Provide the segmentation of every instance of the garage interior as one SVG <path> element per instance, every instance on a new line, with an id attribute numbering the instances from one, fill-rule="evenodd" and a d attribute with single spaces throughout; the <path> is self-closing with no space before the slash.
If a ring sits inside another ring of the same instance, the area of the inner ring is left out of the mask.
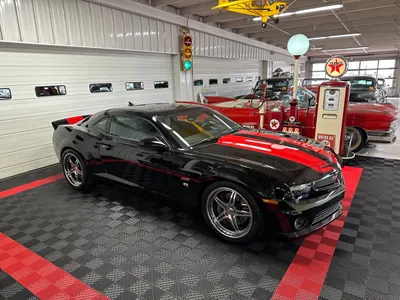
<path id="1" fill-rule="evenodd" d="M 341 216 L 314 233 L 291 239 L 270 232 L 243 244 L 235 244 L 221 240 L 205 223 L 199 208 L 151 194 L 132 192 L 103 179 L 89 192 L 75 190 L 68 185 L 54 148 L 52 122 L 78 116 L 86 116 L 111 108 L 127 109 L 129 101 L 135 106 L 150 104 L 164 105 L 187 100 L 199 104 L 200 96 L 207 94 L 229 98 L 252 93 L 258 80 L 274 77 L 277 69 L 294 76 L 294 58 L 287 49 L 288 39 L 297 34 L 305 34 L 311 43 L 308 52 L 300 58 L 299 79 L 330 79 L 326 73 L 326 61 L 332 56 L 344 56 L 348 63 L 346 76 L 367 76 L 384 79 L 385 100 L 398 110 L 400 98 L 400 0 L 289 0 L 286 14 L 277 23 L 269 22 L 263 29 L 260 18 L 212 8 L 218 4 L 218 0 L 0 0 L 0 177 L 0 299 L 330 299 L 400 299 L 400 141 L 384 142 L 368 141 L 353 159 L 344 161 L 342 171 L 346 187 Z M 193 37 L 193 68 L 189 71 L 182 70 L 182 33 L 185 29 Z M 400 122 L 397 117 L 391 126 L 395 136 L 400 134 Z"/>

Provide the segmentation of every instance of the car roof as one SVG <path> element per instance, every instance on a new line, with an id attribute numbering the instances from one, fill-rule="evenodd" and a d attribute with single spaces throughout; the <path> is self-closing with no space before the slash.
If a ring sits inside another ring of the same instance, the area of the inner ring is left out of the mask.
<path id="1" fill-rule="evenodd" d="M 374 77 L 370 76 L 357 75 L 359 76 L 344 76 L 340 78 L 343 79 L 368 79 L 373 81 L 377 81 L 378 80 Z"/>
<path id="2" fill-rule="evenodd" d="M 185 109 L 199 107 L 203 107 L 195 104 L 195 103 L 191 104 L 169 103 L 147 103 L 145 104 L 137 104 L 127 105 L 126 107 L 114 108 L 104 111 L 105 114 L 109 113 L 112 114 L 138 114 L 150 116 L 167 114 L 168 113 L 174 112 Z"/>
<path id="3" fill-rule="evenodd" d="M 260 81 L 269 80 L 267 81 L 272 81 L 277 80 L 275 81 L 282 80 L 291 80 L 294 78 L 292 77 L 273 77 L 269 78 L 266 78 L 258 80 L 257 82 Z"/>

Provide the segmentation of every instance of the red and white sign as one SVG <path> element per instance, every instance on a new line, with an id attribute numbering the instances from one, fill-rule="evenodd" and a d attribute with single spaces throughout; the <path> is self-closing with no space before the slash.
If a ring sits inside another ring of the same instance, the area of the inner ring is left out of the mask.
<path id="1" fill-rule="evenodd" d="M 273 119 L 269 122 L 271 123 L 269 124 L 271 129 L 275 130 L 279 128 L 280 124 L 280 123 L 277 119 Z"/>
<path id="2" fill-rule="evenodd" d="M 334 56 L 330 58 L 329 58 L 325 66 L 325 71 L 328 76 L 332 78 L 337 78 L 343 76 L 347 71 L 347 62 L 343 57 L 339 56 Z"/>
<path id="3" fill-rule="evenodd" d="M 318 141 L 333 149 L 335 148 L 336 135 L 327 134 L 323 134 L 319 133 L 317 135 L 317 141 Z"/>
<path id="4" fill-rule="evenodd" d="M 285 126 L 282 128 L 282 132 L 292 134 L 300 135 L 300 127 L 290 126 Z"/>

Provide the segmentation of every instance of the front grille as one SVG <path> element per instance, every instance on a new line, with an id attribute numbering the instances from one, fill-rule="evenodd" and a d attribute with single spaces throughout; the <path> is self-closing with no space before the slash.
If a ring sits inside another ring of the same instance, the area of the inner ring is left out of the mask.
<path id="1" fill-rule="evenodd" d="M 340 203 L 341 202 L 337 203 L 324 209 L 317 214 L 314 219 L 312 224 L 318 223 L 319 222 L 323 220 L 331 215 L 337 211 L 340 207 Z"/>
<path id="2" fill-rule="evenodd" d="M 321 190 L 326 190 L 334 188 L 338 185 L 342 183 L 342 176 L 341 172 L 335 171 L 324 178 L 320 180 L 314 182 L 313 187 L 315 191 Z"/>

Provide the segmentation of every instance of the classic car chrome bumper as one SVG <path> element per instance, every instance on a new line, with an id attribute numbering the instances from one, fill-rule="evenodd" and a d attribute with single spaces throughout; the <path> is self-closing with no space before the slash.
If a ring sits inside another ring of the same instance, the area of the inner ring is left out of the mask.
<path id="1" fill-rule="evenodd" d="M 367 131 L 368 139 L 369 141 L 376 142 L 389 142 L 391 143 L 395 141 L 396 139 L 396 133 L 395 131 L 397 126 L 395 125 L 391 127 L 392 128 L 388 131 Z"/>

